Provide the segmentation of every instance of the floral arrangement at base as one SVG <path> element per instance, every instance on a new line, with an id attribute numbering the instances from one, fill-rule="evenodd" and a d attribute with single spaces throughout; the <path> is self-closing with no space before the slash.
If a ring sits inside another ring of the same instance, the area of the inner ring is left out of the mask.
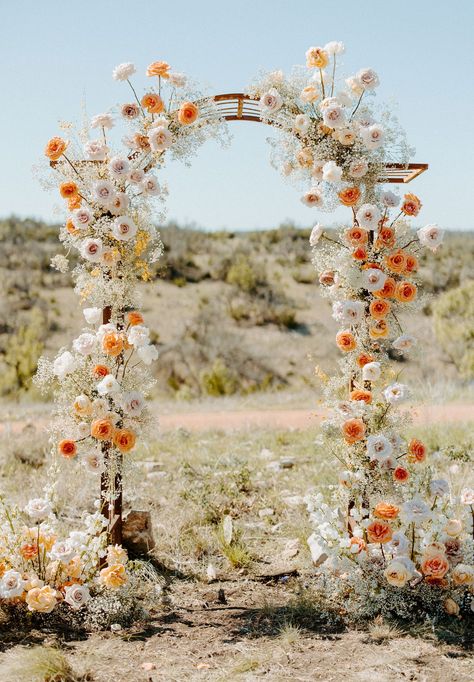
<path id="1" fill-rule="evenodd" d="M 459 496 L 453 493 L 447 480 L 436 475 L 434 457 L 420 439 L 404 437 L 403 430 L 410 421 L 410 414 L 397 409 L 409 396 L 409 390 L 390 365 L 391 351 L 412 352 L 417 340 L 403 330 L 400 315 L 419 310 L 425 302 L 417 287 L 418 254 L 422 248 L 437 249 L 443 241 L 443 230 L 436 225 L 427 225 L 414 232 L 408 222 L 419 215 L 422 201 L 410 192 L 401 197 L 379 184 L 386 162 L 408 162 L 411 151 L 391 111 L 377 109 L 372 100 L 380 78 L 372 68 L 364 68 L 340 82 L 336 66 L 345 50 L 341 42 L 332 42 L 323 47 L 310 47 L 306 54 L 307 63 L 288 78 L 280 71 L 264 75 L 250 90 L 259 99 L 262 119 L 279 127 L 281 134 L 274 144 L 273 160 L 285 176 L 307 187 L 301 199 L 305 205 L 331 211 L 338 206 L 348 207 L 352 215 L 352 225 L 330 230 L 318 222 L 311 231 L 310 244 L 322 291 L 332 302 L 333 316 L 341 327 L 334 340 L 341 353 L 339 377 L 329 378 L 317 367 L 330 415 L 324 424 L 320 446 L 332 453 L 342 467 L 339 490 L 333 495 L 336 506 L 325 504 L 320 496 L 307 499 L 314 531 L 309 541 L 313 559 L 327 579 L 336 575 L 340 597 L 362 609 L 408 612 L 416 602 L 421 614 L 441 610 L 456 616 L 474 607 L 474 491 L 466 488 Z"/>

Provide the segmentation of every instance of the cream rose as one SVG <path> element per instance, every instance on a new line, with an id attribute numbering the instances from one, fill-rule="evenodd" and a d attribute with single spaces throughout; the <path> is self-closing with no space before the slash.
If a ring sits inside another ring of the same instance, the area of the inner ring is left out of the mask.
<path id="1" fill-rule="evenodd" d="M 411 573 L 405 564 L 397 560 L 392 560 L 388 565 L 384 572 L 385 577 L 388 583 L 393 586 L 399 587 L 403 587 L 411 577 Z"/>
<path id="2" fill-rule="evenodd" d="M 57 604 L 57 595 L 56 591 L 47 585 L 43 587 L 36 587 L 28 591 L 26 597 L 26 602 L 30 611 L 36 611 L 42 613 L 51 613 Z"/>

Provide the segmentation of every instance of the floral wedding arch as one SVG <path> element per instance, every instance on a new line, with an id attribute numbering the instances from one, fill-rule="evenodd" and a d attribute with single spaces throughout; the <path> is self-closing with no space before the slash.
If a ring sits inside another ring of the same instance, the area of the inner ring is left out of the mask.
<path id="1" fill-rule="evenodd" d="M 413 232 L 407 221 L 420 213 L 421 201 L 411 192 L 401 197 L 382 188 L 383 183 L 407 183 L 428 167 L 409 162 L 412 151 L 391 111 L 376 108 L 373 95 L 380 81 L 373 69 L 364 69 L 340 82 L 336 67 L 344 48 L 341 42 L 308 49 L 305 67 L 296 68 L 289 78 L 279 71 L 263 75 L 243 94 L 207 96 L 164 62 L 155 62 L 146 69 L 152 84 L 140 97 L 131 81 L 136 71 L 132 63 L 119 64 L 112 77 L 128 86 L 131 97 L 112 113 L 98 114 L 78 130 L 64 123 L 62 136 L 50 139 L 44 152 L 53 170 L 45 184 L 57 189 L 66 203 L 67 215 L 59 236 L 68 253 L 79 253 L 80 261 L 72 273 L 88 327 L 51 362 L 41 359 L 37 380 L 41 386 L 54 388 L 58 418 L 52 429 L 53 448 L 65 466 L 83 466 L 101 475 L 101 499 L 97 512 L 85 518 L 86 532 L 73 532 L 63 543 L 52 539 L 53 485 L 44 498 L 31 501 L 25 512 L 37 523 L 31 532 L 31 564 L 17 541 L 18 555 L 0 583 L 0 594 L 7 599 L 25 595 L 29 610 L 50 611 L 63 599 L 76 610 L 101 589 L 122 589 L 128 579 L 126 553 L 121 549 L 122 473 L 138 443 L 144 442 L 154 426 L 144 399 L 153 382 L 148 368 L 158 355 L 139 309 L 138 282 L 150 280 L 150 267 L 163 253 L 155 223 L 161 217 L 155 206 L 166 199 L 166 190 L 153 171 L 162 169 L 166 155 L 187 161 L 208 138 L 225 136 L 225 121 L 248 120 L 271 124 L 279 130 L 278 140 L 272 142 L 272 162 L 286 177 L 303 187 L 302 203 L 328 212 L 343 204 L 350 210 L 351 226 L 332 231 L 316 223 L 309 239 L 322 290 L 333 302 L 333 315 L 341 325 L 335 341 L 341 352 L 341 375 L 330 379 L 320 373 L 331 415 L 322 427 L 327 446 L 342 465 L 334 507 L 319 498 L 307 500 L 315 530 L 308 542 L 328 588 L 334 578 L 340 594 L 367 597 L 396 591 L 398 601 L 410 609 L 414 597 L 453 614 L 469 607 L 474 586 L 473 545 L 474 491 L 465 489 L 460 498 L 453 495 L 446 480 L 436 478 L 426 446 L 418 439 L 407 440 L 400 432 L 398 405 L 407 395 L 407 387 L 393 379 L 388 353 L 392 347 L 408 353 L 416 341 L 401 329 L 398 311 L 415 309 L 419 301 L 416 276 L 420 248 L 436 249 L 442 242 L 443 230 L 432 224 Z M 64 273 L 68 268 L 68 256 L 57 255 L 51 264 Z M 120 142 L 114 133 L 117 119 L 129 128 Z M 48 568 L 52 561 L 58 565 L 53 579 Z"/>

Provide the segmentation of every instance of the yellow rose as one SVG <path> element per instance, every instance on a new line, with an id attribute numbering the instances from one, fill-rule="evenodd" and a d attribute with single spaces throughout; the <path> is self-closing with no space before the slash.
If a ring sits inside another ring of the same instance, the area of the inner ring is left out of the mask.
<path id="1" fill-rule="evenodd" d="M 329 57 L 327 53 L 323 48 L 319 47 L 310 47 L 306 53 L 306 63 L 308 68 L 318 68 L 322 69 L 326 67 L 329 61 Z"/>
<path id="2" fill-rule="evenodd" d="M 388 583 L 393 586 L 399 587 L 403 587 L 410 578 L 411 574 L 405 564 L 400 561 L 395 560 L 390 562 L 384 572 L 385 577 Z"/>
<path id="3" fill-rule="evenodd" d="M 124 548 L 119 545 L 110 545 L 107 549 L 107 562 L 109 566 L 116 564 L 126 564 L 128 557 L 127 552 Z"/>
<path id="4" fill-rule="evenodd" d="M 26 596 L 26 601 L 28 605 L 28 609 L 31 611 L 35 611 L 43 613 L 48 613 L 52 612 L 57 603 L 57 592 L 49 586 L 45 586 L 43 587 L 36 587 L 29 590 Z"/>
<path id="5" fill-rule="evenodd" d="M 80 578 L 82 571 L 83 567 L 83 563 L 79 556 L 75 556 L 68 564 L 66 568 L 66 572 L 69 577 L 73 579 Z"/>
<path id="6" fill-rule="evenodd" d="M 455 584 L 459 586 L 466 585 L 474 585 L 474 567 L 464 564 L 459 564 L 451 571 L 452 579 Z"/>
<path id="7" fill-rule="evenodd" d="M 106 587 L 113 588 L 118 588 L 122 586 L 127 582 L 127 578 L 124 564 L 118 563 L 109 566 L 101 570 L 99 577 L 99 582 Z"/>

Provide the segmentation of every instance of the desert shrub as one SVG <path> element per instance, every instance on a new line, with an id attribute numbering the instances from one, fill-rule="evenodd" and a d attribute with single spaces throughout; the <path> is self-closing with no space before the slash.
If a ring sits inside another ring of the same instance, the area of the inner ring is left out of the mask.
<path id="1" fill-rule="evenodd" d="M 462 376 L 467 379 L 474 379 L 474 280 L 469 280 L 460 286 L 441 295 L 432 307 L 436 335 L 444 351 L 456 366 Z"/>
<path id="2" fill-rule="evenodd" d="M 28 390 L 31 384 L 31 380 L 36 371 L 38 360 L 44 350 L 44 339 L 46 324 L 45 316 L 39 308 L 33 308 L 30 313 L 28 321 L 6 336 L 6 340 L 0 359 L 0 367 L 4 370 L 0 372 L 0 390 L 2 394 L 18 394 Z"/>
<path id="3" fill-rule="evenodd" d="M 250 294 L 256 293 L 259 285 L 265 284 L 265 275 L 261 267 L 258 267 L 246 254 L 239 253 L 230 267 L 227 273 L 226 279 L 227 283 L 235 286 L 244 292 Z"/>
<path id="4" fill-rule="evenodd" d="M 203 370 L 201 373 L 201 384 L 204 392 L 209 395 L 216 396 L 230 395 L 236 393 L 238 386 L 238 378 L 236 372 L 227 367 L 221 358 L 217 358 L 214 362 L 211 369 L 207 371 Z"/>

